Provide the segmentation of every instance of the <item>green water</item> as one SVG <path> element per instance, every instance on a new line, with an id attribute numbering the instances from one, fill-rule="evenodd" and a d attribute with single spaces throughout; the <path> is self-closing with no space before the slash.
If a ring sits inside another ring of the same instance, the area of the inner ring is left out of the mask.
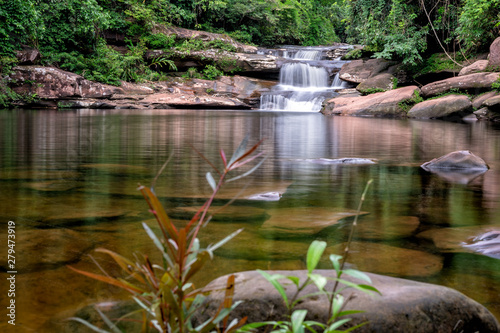
<path id="1" fill-rule="evenodd" d="M 156 192 L 176 222 L 181 225 L 189 218 L 193 207 L 200 206 L 211 191 L 204 174 L 212 169 L 191 147 L 196 148 L 219 166 L 219 148 L 230 154 L 248 133 L 251 144 L 264 139 L 261 149 L 266 152 L 267 160 L 253 175 L 224 189 L 214 204 L 218 206 L 237 196 L 231 208 L 216 216 L 200 235 L 202 243 L 209 244 L 240 228 L 245 229 L 238 237 L 223 247 L 196 282 L 201 285 L 223 274 L 250 269 L 302 269 L 308 244 L 315 239 L 327 240 L 329 253 L 341 253 L 359 198 L 367 181 L 373 179 L 354 238 L 350 262 L 360 270 L 449 286 L 478 301 L 500 318 L 500 260 L 472 252 L 460 244 L 487 230 L 500 229 L 500 127 L 481 122 L 459 123 L 428 121 L 338 117 L 327 117 L 313 113 L 291 113 L 185 110 L 123 111 L 100 110 L 46 111 L 0 111 L 0 238 L 7 240 L 7 221 L 16 223 L 16 329 L 20 332 L 42 332 L 48 320 L 56 320 L 88 304 L 124 297 L 118 290 L 74 273 L 65 265 L 98 272 L 89 254 L 108 270 L 117 271 L 105 256 L 94 252 L 94 248 L 103 247 L 131 256 L 136 252 L 149 253 L 154 260 L 159 257 L 139 223 L 145 221 L 154 227 L 154 222 L 137 188 L 138 184 L 149 185 L 163 163 L 173 154 L 172 161 L 158 180 Z M 491 170 L 469 182 L 453 181 L 428 173 L 418 166 L 424 162 L 452 151 L 467 149 L 486 160 Z M 378 163 L 365 165 L 342 165 L 319 163 L 321 158 L 333 159 L 346 157 L 374 159 Z M 282 196 L 276 201 L 251 200 L 251 196 L 276 191 Z M 0 253 L 2 271 L 7 272 L 7 246 Z M 10 300 L 3 289 L 0 298 L 4 310 Z M 9 332 L 11 328 L 2 319 L 0 330 Z M 329 268 L 326 259 L 320 267 Z"/>

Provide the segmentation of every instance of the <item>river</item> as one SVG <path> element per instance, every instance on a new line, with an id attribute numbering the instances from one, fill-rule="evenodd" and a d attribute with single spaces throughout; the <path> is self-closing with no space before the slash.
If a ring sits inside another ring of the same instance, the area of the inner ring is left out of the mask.
<path id="1" fill-rule="evenodd" d="M 201 205 L 211 190 L 204 176 L 212 168 L 191 148 L 194 147 L 220 167 L 219 148 L 232 153 L 247 134 L 251 144 L 263 140 L 261 147 L 268 159 L 255 173 L 225 189 L 214 205 L 221 205 L 239 194 L 233 205 L 207 225 L 199 237 L 203 245 L 215 242 L 236 229 L 244 228 L 243 232 L 217 252 L 213 261 L 195 282 L 202 285 L 223 274 L 252 269 L 304 269 L 307 246 L 314 239 L 326 240 L 329 253 L 341 254 L 352 218 L 338 219 L 343 213 L 355 210 L 366 182 L 373 178 L 354 237 L 350 263 L 360 270 L 442 285 L 457 289 L 485 306 L 500 320 L 500 259 L 473 252 L 460 244 L 486 230 L 500 229 L 500 126 L 484 122 L 453 122 L 343 117 L 327 117 L 317 113 L 197 110 L 5 110 L 0 112 L 0 219 L 2 244 L 6 244 L 9 220 L 15 222 L 15 277 L 16 328 L 24 332 L 42 332 L 44 323 L 89 304 L 123 297 L 119 290 L 86 278 L 68 269 L 66 265 L 99 272 L 89 255 L 112 272 L 118 272 L 106 257 L 93 251 L 97 247 L 109 248 L 131 257 L 135 252 L 148 253 L 156 260 L 158 254 L 141 227 L 142 220 L 154 227 L 154 222 L 137 188 L 138 184 L 148 185 L 171 153 L 172 160 L 158 180 L 156 192 L 176 222 L 181 226 L 190 215 L 190 208 Z M 491 166 L 489 171 L 471 180 L 452 180 L 424 171 L 419 164 L 453 151 L 466 149 L 481 157 Z M 334 159 L 351 157 L 371 159 L 376 163 L 360 165 L 335 164 Z M 3 245 L 1 257 L 3 277 L 9 269 L 6 265 L 7 248 Z M 3 310 L 11 298 L 3 289 L 0 297 Z M 267 201 L 252 196 L 278 192 Z M 8 332 L 11 327 L 2 320 L 0 331 Z M 329 268 L 326 258 L 319 264 L 323 268 Z"/>

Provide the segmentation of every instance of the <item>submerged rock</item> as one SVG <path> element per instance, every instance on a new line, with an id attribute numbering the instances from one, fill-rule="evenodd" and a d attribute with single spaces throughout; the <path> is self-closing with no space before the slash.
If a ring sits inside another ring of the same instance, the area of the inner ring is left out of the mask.
<path id="1" fill-rule="evenodd" d="M 499 324 L 493 315 L 483 306 L 455 290 L 441 286 L 367 273 L 373 285 L 381 293 L 372 295 L 350 288 L 345 289 L 341 293 L 347 301 L 343 311 L 358 310 L 363 312 L 348 315 L 352 320 L 340 327 L 344 329 L 363 323 L 367 323 L 356 330 L 356 332 L 380 332 L 405 333 L 412 332 L 427 333 L 460 331 L 465 332 L 498 332 Z M 266 321 L 287 320 L 286 316 L 288 312 L 278 291 L 260 274 L 254 271 L 235 273 L 235 293 L 232 301 L 244 301 L 231 314 L 230 319 L 247 317 L 249 323 Z M 196 313 L 196 322 L 201 323 L 210 315 L 215 314 L 223 300 L 228 276 L 222 276 L 205 287 L 206 291 L 210 293 L 205 301 L 205 306 Z M 330 316 L 326 296 L 317 294 L 313 297 L 304 297 L 296 308 L 308 310 L 306 319 L 327 323 Z M 307 271 L 267 271 L 267 273 L 298 277 L 302 281 L 306 281 Z M 337 273 L 333 270 L 318 270 L 314 272 L 330 278 L 325 290 L 332 290 Z M 288 298 L 292 299 L 297 289 L 289 280 L 282 280 Z M 317 291 L 315 284 L 310 284 L 298 294 L 299 298 Z M 344 275 L 342 278 L 355 283 L 362 281 Z M 258 331 L 265 331 L 266 326 Z"/>
<path id="2" fill-rule="evenodd" d="M 252 222 L 265 220 L 268 216 L 265 210 L 260 208 L 240 206 L 236 206 L 234 205 L 225 207 L 221 206 L 212 205 L 208 211 L 208 215 L 212 215 L 211 221 L 216 222 L 245 222 L 252 223 Z M 178 207 L 167 212 L 171 218 L 191 219 L 202 207 L 198 206 L 196 207 Z"/>
<path id="3" fill-rule="evenodd" d="M 335 159 L 323 158 L 319 158 L 317 159 L 306 159 L 305 161 L 312 163 L 319 164 L 345 164 L 352 165 L 371 164 L 375 164 L 377 163 L 375 159 L 359 158 L 341 158 Z"/>
<path id="4" fill-rule="evenodd" d="M 418 217 L 412 216 L 397 216 L 384 219 L 373 220 L 368 217 L 365 218 L 358 223 L 355 233 L 355 237 L 359 239 L 376 240 L 383 240 L 403 238 L 411 236 L 416 231 L 420 224 Z"/>

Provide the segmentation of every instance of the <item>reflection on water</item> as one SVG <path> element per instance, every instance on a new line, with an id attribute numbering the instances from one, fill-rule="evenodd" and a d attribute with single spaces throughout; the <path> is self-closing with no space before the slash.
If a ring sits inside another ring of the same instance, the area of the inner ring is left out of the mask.
<path id="1" fill-rule="evenodd" d="M 67 263 L 82 269 L 96 271 L 89 253 L 111 271 L 116 271 L 107 258 L 93 252 L 95 247 L 105 247 L 130 256 L 137 252 L 149 253 L 153 259 L 159 259 L 157 252 L 142 230 L 140 222 L 154 223 L 137 188 L 138 183 L 148 185 L 165 160 L 173 153 L 174 157 L 157 184 L 156 191 L 180 226 L 211 191 L 204 176 L 211 169 L 190 147 L 195 147 L 211 160 L 217 161 L 220 147 L 228 153 L 234 150 L 247 133 L 252 143 L 265 139 L 262 146 L 269 158 L 251 178 L 229 184 L 214 204 L 221 205 L 238 195 L 232 207 L 208 225 L 200 236 L 204 244 L 211 243 L 240 228 L 245 228 L 237 239 L 223 247 L 197 283 L 203 284 L 222 274 L 249 269 L 302 269 L 308 244 L 314 239 L 327 240 L 329 253 L 341 253 L 355 208 L 367 180 L 375 180 L 363 207 L 350 261 L 362 270 L 450 286 L 479 301 L 500 319 L 500 267 L 498 259 L 480 254 L 462 245 L 469 239 L 500 227 L 500 130 L 487 123 L 462 124 L 432 121 L 328 117 L 319 114 L 181 110 L 128 111 L 81 110 L 77 111 L 1 111 L 0 116 L 0 205 L 1 237 L 6 240 L 7 220 L 16 221 L 17 305 L 16 327 L 38 332 L 49 318 L 70 314 L 87 304 L 123 296 L 117 289 L 80 276 L 66 268 Z M 467 149 L 486 160 L 491 169 L 464 185 L 422 170 L 420 164 L 452 151 Z M 316 159 L 362 158 L 374 160 L 373 164 L 310 163 Z M 6 271 L 6 250 L 0 254 L 2 270 Z M 7 295 L 2 292 L 1 304 L 7 306 Z M 12 327 L 0 326 L 4 332 Z"/>

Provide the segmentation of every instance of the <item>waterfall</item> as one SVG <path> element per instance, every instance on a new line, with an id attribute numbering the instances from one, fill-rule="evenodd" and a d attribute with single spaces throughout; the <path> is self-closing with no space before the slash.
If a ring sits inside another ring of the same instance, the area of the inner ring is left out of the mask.
<path id="1" fill-rule="evenodd" d="M 338 60 L 332 61 L 322 59 L 324 49 L 318 48 L 295 48 L 288 50 L 281 51 L 284 56 L 289 56 L 287 61 L 283 64 L 280 70 L 279 84 L 272 88 L 270 92 L 261 95 L 260 110 L 279 111 L 308 112 L 316 112 L 320 111 L 323 101 L 327 98 L 333 97 L 338 93 L 334 92 L 345 87 L 341 81 L 329 85 L 330 73 L 338 70 L 344 62 Z"/>
<path id="2" fill-rule="evenodd" d="M 349 83 L 341 79 L 340 80 L 339 71 L 335 76 L 332 82 L 331 88 L 338 89 L 345 89 L 349 87 Z"/>

